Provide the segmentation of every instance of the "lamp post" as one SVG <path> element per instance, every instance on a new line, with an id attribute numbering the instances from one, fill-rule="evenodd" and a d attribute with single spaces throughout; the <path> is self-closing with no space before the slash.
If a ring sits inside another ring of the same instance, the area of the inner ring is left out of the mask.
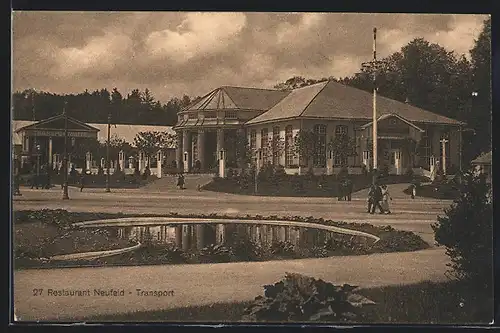
<path id="1" fill-rule="evenodd" d="M 68 200 L 69 199 L 68 190 L 68 154 L 67 150 L 68 132 L 68 128 L 67 115 L 66 110 L 67 102 L 65 102 L 63 107 L 64 123 L 64 153 L 63 151 L 64 157 L 63 161 L 64 165 L 63 168 L 64 172 L 63 177 L 63 195 L 62 199 L 64 200 Z"/>
<path id="2" fill-rule="evenodd" d="M 376 53 L 376 38 L 377 28 L 373 28 L 373 60 L 369 62 L 362 63 L 362 67 L 373 72 L 373 103 L 372 126 L 373 134 L 372 132 L 373 142 L 373 154 L 372 152 L 373 163 L 374 181 L 376 180 L 378 165 L 378 147 L 377 143 L 378 139 L 377 122 L 377 108 L 376 104 L 377 96 L 377 72 L 385 66 L 387 62 L 383 61 L 377 60 Z"/>
<path id="3" fill-rule="evenodd" d="M 111 118 L 111 113 L 108 113 L 108 116 L 107 121 L 108 119 L 107 128 L 107 137 L 106 156 L 106 166 L 107 170 L 106 177 L 106 188 L 105 192 L 110 192 L 110 158 L 109 154 L 110 142 L 110 138 Z"/>

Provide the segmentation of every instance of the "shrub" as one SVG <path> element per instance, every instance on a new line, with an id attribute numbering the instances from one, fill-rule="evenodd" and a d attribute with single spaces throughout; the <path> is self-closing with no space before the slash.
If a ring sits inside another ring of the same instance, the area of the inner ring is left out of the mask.
<path id="1" fill-rule="evenodd" d="M 455 199 L 450 208 L 445 210 L 446 217 L 438 217 L 438 221 L 432 225 L 437 245 L 445 245 L 447 254 L 451 259 L 450 269 L 449 273 L 457 279 L 470 280 L 490 283 L 492 271 L 492 230 L 493 216 L 490 187 L 486 182 L 484 175 L 475 175 L 471 171 L 464 175 L 459 197 Z"/>
<path id="2" fill-rule="evenodd" d="M 337 177 L 339 178 L 337 179 L 342 179 L 348 177 L 348 175 L 349 175 L 347 166 L 342 166 Z"/>
<path id="3" fill-rule="evenodd" d="M 206 263 L 211 263 L 230 262 L 233 255 L 231 248 L 218 244 L 212 244 L 200 250 L 199 257 L 200 261 Z"/>
<path id="4" fill-rule="evenodd" d="M 323 321 L 334 320 L 340 322 L 345 322 L 356 318 L 360 311 L 365 305 L 376 304 L 364 296 L 351 292 L 357 287 L 346 284 L 342 286 L 336 286 L 327 282 L 298 274 L 286 273 L 285 279 L 274 284 L 264 286 L 264 296 L 257 296 L 252 304 L 245 309 L 242 320 L 247 322 L 266 321 L 282 322 L 287 321 Z"/>
<path id="5" fill-rule="evenodd" d="M 405 176 L 410 178 L 413 177 L 414 174 L 413 169 L 411 166 L 408 166 L 405 172 Z"/>
<path id="6" fill-rule="evenodd" d="M 278 241 L 278 242 L 273 243 L 270 248 L 270 252 L 272 255 L 285 256 L 291 256 L 295 255 L 295 248 L 293 244 L 289 242 Z"/>

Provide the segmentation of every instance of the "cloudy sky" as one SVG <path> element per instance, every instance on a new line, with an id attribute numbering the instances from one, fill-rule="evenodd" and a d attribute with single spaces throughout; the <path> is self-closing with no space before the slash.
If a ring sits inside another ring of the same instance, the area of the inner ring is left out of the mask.
<path id="1" fill-rule="evenodd" d="M 124 94 L 135 88 L 149 88 L 158 100 L 165 102 L 173 96 L 190 95 L 202 95 L 219 86 L 230 85 L 272 88 L 274 84 L 296 75 L 312 78 L 348 76 L 356 72 L 363 61 L 369 61 L 372 56 L 372 28 L 378 27 L 378 53 L 382 58 L 396 51 L 415 37 L 421 37 L 439 44 L 459 54 L 467 54 L 481 30 L 485 16 L 478 15 L 404 14 L 273 13 L 268 13 L 98 12 L 14 12 L 13 17 L 13 89 L 20 90 L 31 88 L 58 93 L 68 93 L 116 87 Z"/>

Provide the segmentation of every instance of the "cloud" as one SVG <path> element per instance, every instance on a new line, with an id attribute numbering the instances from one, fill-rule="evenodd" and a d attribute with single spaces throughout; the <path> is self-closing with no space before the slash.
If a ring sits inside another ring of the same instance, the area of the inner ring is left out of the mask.
<path id="1" fill-rule="evenodd" d="M 245 26 L 246 22 L 246 16 L 242 13 L 188 13 L 185 18 L 175 31 L 167 29 L 160 31 L 154 31 L 146 38 L 146 46 L 149 52 L 155 57 L 163 57 L 174 61 L 178 63 L 186 62 L 197 56 L 215 53 L 222 51 L 229 45 Z"/>
<path id="2" fill-rule="evenodd" d="M 118 88 L 125 95 L 133 89 L 150 89 L 160 101 L 165 102 L 172 97 L 183 95 L 202 95 L 221 85 L 236 85 L 268 88 L 295 75 L 312 78 L 349 76 L 358 71 L 362 62 L 372 60 L 372 28 L 378 27 L 378 56 L 385 57 L 396 51 L 414 38 L 421 37 L 460 54 L 468 52 L 482 28 L 483 15 L 452 15 L 324 13 L 230 13 L 160 12 L 16 12 L 13 19 L 13 85 L 16 90 L 35 88 L 57 93 L 79 92 L 85 89 Z"/>
<path id="3" fill-rule="evenodd" d="M 67 47 L 59 49 L 57 57 L 57 65 L 52 72 L 63 77 L 70 77 L 76 74 L 81 74 L 90 69 L 94 70 L 103 71 L 111 70 L 122 57 L 129 49 L 131 42 L 130 38 L 127 36 L 109 32 L 102 36 L 94 37 L 89 40 L 86 45 L 80 48 L 74 47 Z"/>

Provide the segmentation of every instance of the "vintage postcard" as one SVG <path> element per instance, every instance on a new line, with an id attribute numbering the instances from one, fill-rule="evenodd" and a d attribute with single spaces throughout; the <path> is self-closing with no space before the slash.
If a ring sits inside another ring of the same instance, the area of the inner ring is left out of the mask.
<path id="1" fill-rule="evenodd" d="M 85 12 L 13 11 L 12 16 L 12 200 L 13 320 L 19 322 L 151 322 L 364 324 L 490 324 L 493 318 L 492 275 L 491 19 L 489 15 L 331 13 L 202 12 Z"/>

